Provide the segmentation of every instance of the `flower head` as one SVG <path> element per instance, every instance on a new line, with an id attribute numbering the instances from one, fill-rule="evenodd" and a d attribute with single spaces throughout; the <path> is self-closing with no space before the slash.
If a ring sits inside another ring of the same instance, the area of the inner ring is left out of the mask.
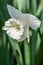
<path id="1" fill-rule="evenodd" d="M 9 19 L 9 20 L 5 22 L 5 24 L 2 29 L 5 30 L 6 30 L 6 32 L 10 37 L 14 39 L 19 40 L 20 38 L 23 34 L 24 30 L 23 26 L 21 22 L 13 18 Z"/>
<path id="2" fill-rule="evenodd" d="M 9 36 L 13 39 L 15 39 L 19 42 L 25 40 L 23 39 L 28 38 L 28 43 L 29 41 L 29 25 L 32 29 L 37 30 L 39 28 L 41 23 L 39 19 L 33 15 L 29 14 L 24 14 L 10 5 L 7 5 L 7 7 L 10 17 L 11 15 L 11 19 L 9 19 L 9 20 L 4 23 L 6 24 L 2 27 L 3 31 L 4 29 L 8 35 Z"/>

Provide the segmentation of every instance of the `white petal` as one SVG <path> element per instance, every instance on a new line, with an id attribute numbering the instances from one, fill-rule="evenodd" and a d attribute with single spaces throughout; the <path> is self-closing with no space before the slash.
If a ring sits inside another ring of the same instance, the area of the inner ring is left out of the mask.
<path id="1" fill-rule="evenodd" d="M 8 20 L 9 21 L 5 21 L 5 24 L 10 24 L 10 21 Z"/>
<path id="2" fill-rule="evenodd" d="M 40 27 L 41 22 L 38 18 L 33 15 L 29 14 L 22 14 L 26 17 L 24 18 L 27 18 L 29 26 L 33 29 L 36 30 Z"/>
<path id="3" fill-rule="evenodd" d="M 24 26 L 27 24 L 28 24 L 27 20 L 24 15 L 23 17 L 23 13 L 20 11 L 16 9 L 12 6 L 11 5 L 7 5 L 7 8 L 10 16 L 15 19 L 20 20 L 20 23 L 21 21 Z"/>
<path id="4" fill-rule="evenodd" d="M 13 28 L 9 28 L 6 32 L 8 35 L 9 36 L 13 39 L 17 39 L 16 40 L 20 39 L 20 33 L 18 34 L 16 29 Z"/>
<path id="5" fill-rule="evenodd" d="M 21 18 L 22 13 L 18 10 L 13 7 L 14 6 L 8 5 L 7 6 L 7 7 L 9 14 L 12 18 L 19 19 Z"/>
<path id="6" fill-rule="evenodd" d="M 30 14 L 30 19 L 29 24 L 31 28 L 35 30 L 39 28 L 41 23 L 41 21 L 36 17 Z"/>
<path id="7" fill-rule="evenodd" d="M 27 37 L 28 39 L 28 44 L 29 42 L 29 32 L 27 27 L 24 31 L 24 33 L 18 41 L 19 42 L 25 40 Z"/>
<path id="8" fill-rule="evenodd" d="M 4 26 L 3 25 L 2 30 L 8 30 L 8 27 Z"/>

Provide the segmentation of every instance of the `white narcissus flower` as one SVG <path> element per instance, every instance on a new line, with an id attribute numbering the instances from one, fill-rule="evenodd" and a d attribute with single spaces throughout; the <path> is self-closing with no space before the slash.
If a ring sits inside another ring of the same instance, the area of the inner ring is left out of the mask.
<path id="1" fill-rule="evenodd" d="M 20 38 L 23 34 L 24 30 L 23 26 L 21 22 L 13 18 L 9 19 L 9 20 L 5 22 L 5 27 L 4 25 L 2 29 L 5 30 L 6 30 L 6 32 L 10 37 L 14 39 L 19 40 Z"/>
<path id="2" fill-rule="evenodd" d="M 10 17 L 11 15 L 11 19 L 9 19 L 9 20 L 4 23 L 6 24 L 2 27 L 3 31 L 4 29 L 8 35 L 9 36 L 13 39 L 15 39 L 19 42 L 25 40 L 23 39 L 28 38 L 28 43 L 29 41 L 29 27 L 30 27 L 35 30 L 37 30 L 40 26 L 41 22 L 38 18 L 33 15 L 29 14 L 24 14 L 18 10 L 13 7 L 14 6 L 8 5 L 7 6 L 7 7 Z"/>

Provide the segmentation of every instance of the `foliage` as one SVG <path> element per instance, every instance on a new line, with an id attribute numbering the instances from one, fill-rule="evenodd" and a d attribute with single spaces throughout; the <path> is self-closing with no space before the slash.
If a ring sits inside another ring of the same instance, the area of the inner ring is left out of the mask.
<path id="1" fill-rule="evenodd" d="M 5 31 L 2 31 L 2 26 L 3 26 L 5 21 L 9 19 L 10 17 L 7 10 L 7 5 L 6 7 L 7 3 L 6 0 L 0 0 L 0 65 L 17 65 L 15 64 L 20 65 L 43 65 L 43 9 L 42 11 L 43 4 L 43 0 L 38 1 L 40 0 L 12 0 L 13 3 L 12 3 L 14 6 L 15 7 L 23 12 L 30 13 L 31 13 L 36 16 L 41 20 L 41 27 L 37 30 L 35 31 L 30 28 L 31 32 L 32 32 L 32 36 L 30 38 L 30 43 L 27 42 L 27 39 L 19 43 L 15 40 L 13 40 L 6 35 Z"/>

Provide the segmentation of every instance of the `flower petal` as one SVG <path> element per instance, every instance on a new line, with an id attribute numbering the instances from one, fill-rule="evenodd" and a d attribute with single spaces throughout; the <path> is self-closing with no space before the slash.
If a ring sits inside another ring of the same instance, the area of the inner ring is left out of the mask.
<path id="1" fill-rule="evenodd" d="M 12 18 L 19 19 L 20 19 L 22 14 L 21 11 L 20 11 L 16 9 L 12 6 L 11 5 L 7 5 L 7 7 L 9 14 Z"/>
<path id="2" fill-rule="evenodd" d="M 39 28 L 41 23 L 41 22 L 38 18 L 33 15 L 30 14 L 30 19 L 29 24 L 31 28 L 35 30 Z"/>
<path id="3" fill-rule="evenodd" d="M 4 26 L 3 25 L 2 30 L 8 30 L 8 27 Z"/>
<path id="4" fill-rule="evenodd" d="M 35 30 L 37 30 L 40 27 L 41 21 L 36 17 L 34 15 L 31 15 L 31 14 L 23 14 L 25 16 L 25 18 L 27 18 L 27 19 L 29 23 L 28 23 L 31 28 Z M 29 18 L 29 19 L 28 19 Z"/>
<path id="5" fill-rule="evenodd" d="M 17 39 L 16 40 L 20 39 L 20 33 L 17 33 L 16 29 L 12 28 L 10 28 L 10 29 L 5 32 L 9 35 L 7 36 L 9 36 L 13 39 Z"/>
<path id="6" fill-rule="evenodd" d="M 15 19 L 19 20 L 24 26 L 27 24 L 28 24 L 28 22 L 26 18 L 24 18 L 26 17 L 22 15 L 24 14 L 20 11 L 16 9 L 12 6 L 11 5 L 7 5 L 7 8 L 10 16 Z"/>
<path id="7" fill-rule="evenodd" d="M 28 40 L 28 44 L 30 39 L 29 38 L 29 31 L 27 27 L 24 31 L 24 33 L 18 41 L 19 42 L 25 40 L 27 37 Z"/>

